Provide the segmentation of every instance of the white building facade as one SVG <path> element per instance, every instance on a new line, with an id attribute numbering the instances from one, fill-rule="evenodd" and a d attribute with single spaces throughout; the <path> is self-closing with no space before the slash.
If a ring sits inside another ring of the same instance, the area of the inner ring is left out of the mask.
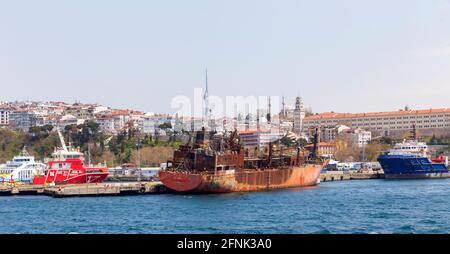
<path id="1" fill-rule="evenodd" d="M 5 126 L 9 125 L 9 121 L 10 111 L 7 109 L 0 109 L 0 126 Z"/>

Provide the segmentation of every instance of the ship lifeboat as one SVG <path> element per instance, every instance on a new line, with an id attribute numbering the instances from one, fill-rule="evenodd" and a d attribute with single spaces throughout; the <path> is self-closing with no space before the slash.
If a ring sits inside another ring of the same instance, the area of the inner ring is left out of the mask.
<path id="1" fill-rule="evenodd" d="M 446 163 L 448 161 L 448 157 L 446 156 L 442 156 L 441 154 L 441 156 L 431 159 L 433 163 Z"/>

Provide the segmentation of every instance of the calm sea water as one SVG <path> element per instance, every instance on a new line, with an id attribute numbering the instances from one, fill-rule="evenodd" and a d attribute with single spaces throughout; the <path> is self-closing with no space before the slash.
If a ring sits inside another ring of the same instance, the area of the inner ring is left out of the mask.
<path id="1" fill-rule="evenodd" d="M 216 195 L 158 195 L 90 198 L 92 197 L 58 199 L 42 196 L 24 196 L 0 197 L 0 233 L 450 233 L 450 179 L 438 180 L 411 180 L 393 181 L 379 180 L 326 182 L 317 187 L 254 193 L 239 193 Z"/>

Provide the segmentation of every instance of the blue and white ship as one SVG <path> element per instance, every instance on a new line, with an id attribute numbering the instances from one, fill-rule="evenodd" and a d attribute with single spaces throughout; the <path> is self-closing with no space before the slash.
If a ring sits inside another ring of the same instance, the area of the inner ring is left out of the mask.
<path id="1" fill-rule="evenodd" d="M 404 141 L 395 145 L 390 151 L 383 154 L 378 157 L 378 160 L 382 167 L 385 174 L 385 179 L 411 179 L 434 178 L 450 178 L 450 174 L 448 164 L 448 157 L 441 157 L 432 160 L 428 155 L 428 146 L 423 142 L 419 142 L 415 140 L 408 141 L 404 140 Z"/>

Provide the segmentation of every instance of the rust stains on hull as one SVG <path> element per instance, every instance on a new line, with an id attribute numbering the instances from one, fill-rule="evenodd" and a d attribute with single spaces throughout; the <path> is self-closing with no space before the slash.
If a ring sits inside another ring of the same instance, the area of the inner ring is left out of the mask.
<path id="1" fill-rule="evenodd" d="M 206 173 L 199 173 L 176 171 L 160 171 L 160 179 L 165 186 L 176 191 L 183 192 L 206 193 L 220 193 L 250 191 L 259 191 L 275 189 L 303 187 L 316 185 L 321 171 L 324 165 L 307 165 L 303 166 L 296 166 L 285 168 L 280 168 L 259 170 L 249 169 L 230 170 Z"/>

